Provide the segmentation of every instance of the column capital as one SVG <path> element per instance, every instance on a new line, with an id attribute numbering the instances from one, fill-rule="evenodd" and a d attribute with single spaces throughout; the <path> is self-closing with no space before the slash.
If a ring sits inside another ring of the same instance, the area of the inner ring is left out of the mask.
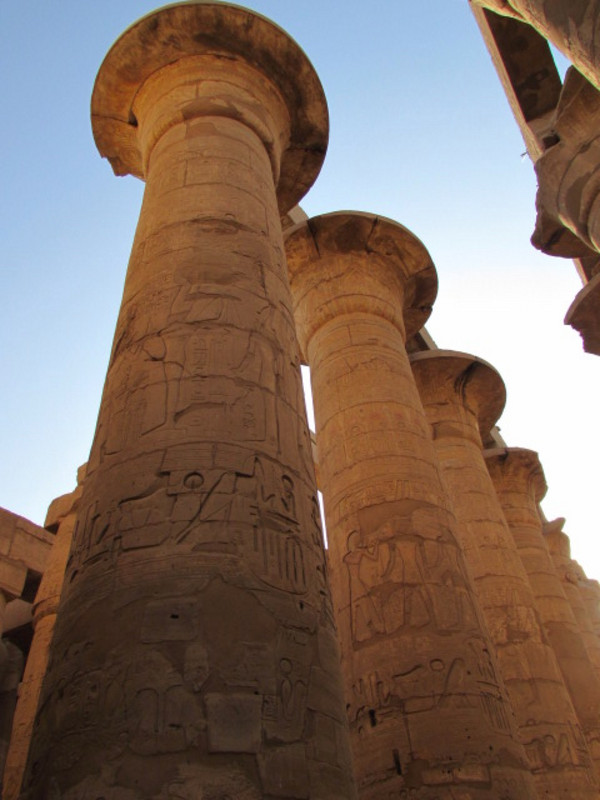
<path id="1" fill-rule="evenodd" d="M 92 125 L 95 141 L 102 156 L 108 158 L 116 175 L 130 174 L 143 179 L 145 168 L 134 105 L 144 84 L 165 68 L 173 69 L 179 62 L 188 62 L 195 57 L 205 57 L 205 63 L 215 65 L 225 59 L 229 81 L 237 68 L 241 72 L 253 71 L 260 79 L 254 83 L 260 95 L 269 93 L 279 101 L 289 117 L 287 141 L 276 142 L 263 141 L 268 149 L 281 150 L 281 160 L 275 175 L 280 212 L 284 213 L 297 204 L 316 179 L 322 165 L 328 141 L 328 110 L 322 86 L 308 58 L 291 37 L 271 21 L 245 8 L 209 1 L 195 0 L 161 8 L 138 20 L 119 37 L 107 55 L 96 78 L 92 99 Z M 206 97 L 194 95 L 192 103 L 182 107 L 174 91 L 173 104 L 178 106 L 179 121 L 189 120 L 190 116 L 228 116 L 243 122 L 262 134 L 261 124 L 264 120 L 264 97 L 253 103 L 231 103 L 229 98 L 215 96 L 213 78 L 208 67 Z"/>
<path id="2" fill-rule="evenodd" d="M 514 488 L 525 487 L 533 492 L 536 504 L 540 502 L 546 494 L 547 486 L 544 474 L 538 454 L 534 451 L 523 448 L 491 448 L 484 451 L 484 457 L 492 478 L 497 488 L 503 486 Z"/>
<path id="3" fill-rule="evenodd" d="M 484 360 L 470 354 L 448 350 L 431 350 L 411 354 L 410 359 L 412 368 L 422 400 L 425 406 L 457 398 L 462 405 L 473 413 L 476 418 L 482 440 L 486 437 L 501 415 L 506 401 L 506 391 L 504 383 L 500 375 L 494 367 Z M 435 430 L 440 438 L 449 432 L 440 420 Z"/>
<path id="4" fill-rule="evenodd" d="M 582 336 L 584 352 L 600 355 L 600 273 L 593 277 L 577 295 L 569 308 L 565 317 L 565 323 L 571 326 Z"/>
<path id="5" fill-rule="evenodd" d="M 341 211 L 318 216 L 302 222 L 290 229 L 285 238 L 287 262 L 296 306 L 307 304 L 308 313 L 299 322 L 299 336 L 303 348 L 314 332 L 326 322 L 338 315 L 357 312 L 371 313 L 388 319 L 400 328 L 408 338 L 421 329 L 429 317 L 437 291 L 437 275 L 429 253 L 421 241 L 404 226 L 390 219 L 365 212 Z"/>
<path id="6" fill-rule="evenodd" d="M 542 527 L 544 537 L 548 545 L 550 551 L 553 556 L 558 556 L 569 559 L 571 558 L 570 540 L 568 535 L 563 530 L 565 522 L 565 517 L 560 517 L 550 521 L 545 522 Z"/>

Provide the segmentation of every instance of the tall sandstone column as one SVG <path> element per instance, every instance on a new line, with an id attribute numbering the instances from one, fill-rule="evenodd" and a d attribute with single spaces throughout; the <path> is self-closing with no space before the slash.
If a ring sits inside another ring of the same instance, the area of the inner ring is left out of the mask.
<path id="1" fill-rule="evenodd" d="M 473 576 L 480 604 L 494 644 L 500 669 L 517 722 L 520 738 L 525 748 L 540 798 L 597 798 L 598 794 L 593 768 L 572 703 L 552 649 L 547 642 L 539 621 L 530 584 L 503 514 L 483 456 L 481 438 L 487 436 L 503 410 L 506 396 L 503 382 L 496 370 L 484 361 L 466 354 L 440 350 L 413 354 L 411 358 L 412 368 L 426 413 L 432 427 L 434 444 L 458 521 L 457 534 L 470 571 Z"/>
<path id="2" fill-rule="evenodd" d="M 142 176 L 146 185 L 69 563 L 25 786 L 27 798 L 150 800 L 177 798 L 320 798 L 338 800 L 354 797 L 336 640 L 324 570 L 324 556 L 279 218 L 300 200 L 319 170 L 327 141 L 327 110 L 319 80 L 299 47 L 273 23 L 240 7 L 209 2 L 171 5 L 138 21 L 115 43 L 100 69 L 91 103 L 96 144 L 118 173 Z"/>
<path id="3" fill-rule="evenodd" d="M 300 343 L 312 371 L 321 482 L 327 519 L 332 591 L 342 650 L 342 664 L 359 793 L 363 800 L 396 798 L 523 798 L 531 796 L 522 751 L 511 737 L 510 712 L 503 701 L 489 639 L 484 632 L 471 585 L 454 532 L 455 523 L 440 477 L 430 432 L 413 379 L 404 342 L 424 324 L 438 284 L 429 255 L 419 240 L 398 223 L 366 214 L 343 212 L 314 218 L 293 228 L 285 240 Z"/>
<path id="4" fill-rule="evenodd" d="M 545 478 L 536 452 L 521 448 L 493 449 L 485 451 L 486 461 L 508 524 L 529 579 L 536 602 L 536 606 L 548 640 L 555 653 L 598 774 L 600 763 L 600 685 L 586 651 L 574 616 L 559 579 L 543 536 L 542 523 L 538 511 L 538 504 L 546 492 Z"/>

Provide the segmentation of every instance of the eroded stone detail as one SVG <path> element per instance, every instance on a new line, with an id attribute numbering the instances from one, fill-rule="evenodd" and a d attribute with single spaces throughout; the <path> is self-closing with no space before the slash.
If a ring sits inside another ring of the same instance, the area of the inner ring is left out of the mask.
<path id="1" fill-rule="evenodd" d="M 536 453 L 520 448 L 486 450 L 486 459 L 501 505 L 534 594 L 538 614 L 548 641 L 554 651 L 597 772 L 600 764 L 600 683 L 588 656 L 574 615 L 558 576 L 543 535 L 542 524 L 538 511 L 538 504 L 546 492 L 545 478 Z"/>
<path id="2" fill-rule="evenodd" d="M 445 483 L 450 493 L 458 521 L 457 536 L 475 583 L 478 597 L 495 649 L 500 670 L 517 723 L 519 738 L 525 748 L 539 797 L 576 795 L 582 797 L 596 797 L 598 792 L 587 748 L 553 651 L 542 631 L 531 587 L 500 506 L 483 457 L 482 442 L 499 417 L 505 403 L 505 389 L 499 374 L 486 362 L 463 353 L 436 350 L 413 355 L 410 361 L 432 432 Z"/>
<path id="3" fill-rule="evenodd" d="M 264 796 L 353 798 L 354 790 L 322 542 L 314 520 L 315 485 L 299 370 L 299 359 L 283 255 L 280 215 L 299 199 L 318 170 L 326 142 L 327 118 L 322 90 L 306 57 L 279 28 L 243 9 L 219 4 L 194 3 L 168 7 L 138 22 L 117 41 L 99 72 L 92 105 L 96 141 L 117 172 L 132 172 L 146 179 L 145 191 L 77 523 L 26 782 L 26 797 L 45 799 L 238 797 L 253 800 Z"/>
<path id="4" fill-rule="evenodd" d="M 438 470 L 430 432 L 411 373 L 403 339 L 421 328 L 435 295 L 436 275 L 426 250 L 418 240 L 399 224 L 366 214 L 344 212 L 313 218 L 287 232 L 286 251 L 301 347 L 310 365 L 314 398 L 321 483 L 326 508 L 332 590 L 342 652 L 342 667 L 360 797 L 371 800 L 393 797 L 452 798 L 464 793 L 473 798 L 530 796 L 524 753 L 513 739 L 513 719 L 500 683 L 491 644 L 482 624 L 470 578 L 455 535 L 455 521 Z"/>

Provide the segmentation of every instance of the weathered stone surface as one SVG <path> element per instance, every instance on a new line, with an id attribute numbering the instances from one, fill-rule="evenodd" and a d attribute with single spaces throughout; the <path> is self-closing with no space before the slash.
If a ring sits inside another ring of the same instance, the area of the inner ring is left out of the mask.
<path id="1" fill-rule="evenodd" d="M 7 598 L 20 597 L 29 572 L 38 578 L 44 571 L 54 538 L 51 533 L 26 519 L 5 509 L 0 508 L 0 591 L 5 595 L 5 603 Z"/>
<path id="2" fill-rule="evenodd" d="M 99 72 L 91 105 L 95 139 L 117 173 L 130 172 L 144 178 L 146 186 L 78 518 L 25 784 L 27 798 L 146 800 L 150 798 L 263 798 L 279 780 L 285 797 L 297 784 L 299 795 L 328 800 L 355 796 L 311 456 L 279 216 L 293 206 L 316 177 L 327 138 L 327 111 L 319 81 L 301 49 L 274 24 L 240 7 L 211 3 L 189 3 L 166 7 L 135 24 L 114 45 Z M 321 694 L 312 683 L 325 680 L 338 691 Z"/>
<path id="3" fill-rule="evenodd" d="M 560 518 L 543 524 L 543 533 L 556 570 L 576 620 L 587 654 L 597 673 L 600 677 L 600 639 L 596 633 L 580 588 L 581 583 L 587 580 L 584 572 L 580 565 L 571 558 L 569 537 L 562 529 L 565 522 L 565 518 Z"/>
<path id="4" fill-rule="evenodd" d="M 15 710 L 2 787 L 2 800 L 17 800 L 20 792 L 43 680 L 48 666 L 50 647 L 52 642 L 58 608 L 82 490 L 81 482 L 73 492 L 60 496 L 51 503 L 46 518 L 46 525 L 55 531 L 54 540 L 40 585 L 33 604 L 33 619 L 34 633 L 19 691 L 19 695 Z M 84 474 L 80 467 L 78 478 Z"/>
<path id="5" fill-rule="evenodd" d="M 584 351 L 593 354 L 600 355 L 600 274 L 596 274 L 576 296 L 565 317 L 565 324 L 571 325 L 582 336 Z"/>
<path id="6" fill-rule="evenodd" d="M 538 513 L 538 504 L 546 492 L 544 475 L 536 453 L 519 447 L 485 451 L 486 461 L 502 507 L 535 597 L 537 610 L 548 640 L 554 650 L 597 771 L 600 764 L 600 685 L 584 646 L 578 626 L 557 574 L 542 532 L 542 523 Z"/>
<path id="7" fill-rule="evenodd" d="M 546 38 L 553 42 L 590 82 L 600 88 L 600 59 L 597 46 L 600 35 L 600 0 L 471 0 L 476 4 L 505 15 L 512 16 L 530 24 Z"/>
<path id="8" fill-rule="evenodd" d="M 342 666 L 360 796 L 366 800 L 399 797 L 442 798 L 531 797 L 522 750 L 513 740 L 509 711 L 503 701 L 491 645 L 480 619 L 472 586 L 455 535 L 455 521 L 440 477 L 431 435 L 410 369 L 404 341 L 423 325 L 435 296 L 436 275 L 428 253 L 419 240 L 398 223 L 366 214 L 343 212 L 316 217 L 290 230 L 285 240 L 300 344 L 311 368 L 321 482 L 327 519 L 332 590 L 342 652 Z"/>
<path id="9" fill-rule="evenodd" d="M 530 584 L 506 522 L 483 457 L 482 442 L 503 411 L 506 391 L 501 377 L 488 363 L 467 354 L 441 350 L 413 354 L 411 364 L 428 419 L 432 427 L 434 443 L 446 485 L 450 493 L 458 521 L 457 536 L 475 583 L 479 601 L 494 645 L 500 669 L 516 719 L 520 739 L 527 753 L 539 797 L 597 797 L 598 788 L 591 773 L 590 760 L 584 745 L 582 759 L 576 752 L 581 749 L 582 733 L 553 651 L 541 629 Z M 557 743 L 572 756 L 555 757 L 541 743 Z M 503 711 L 496 697 L 493 707 L 499 715 Z"/>
<path id="10" fill-rule="evenodd" d="M 600 92 L 583 78 L 577 71 L 571 68 L 567 73 L 553 121 L 554 141 L 534 164 L 538 180 L 537 206 L 538 217 L 532 243 L 547 254 L 577 257 L 588 254 L 589 249 L 598 252 L 600 248 L 600 183 L 597 167 L 600 156 L 600 139 L 598 135 L 598 127 L 600 123 Z M 554 249 L 555 241 L 561 241 L 557 231 L 563 225 L 574 234 L 586 248 L 575 245 L 570 252 L 562 246 L 557 253 Z"/>

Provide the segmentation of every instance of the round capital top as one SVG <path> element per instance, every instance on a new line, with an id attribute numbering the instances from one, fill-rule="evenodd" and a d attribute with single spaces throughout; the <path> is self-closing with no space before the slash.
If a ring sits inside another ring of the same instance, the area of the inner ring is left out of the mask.
<path id="1" fill-rule="evenodd" d="M 444 392 L 450 391 L 458 397 L 462 403 L 475 413 L 482 439 L 485 439 L 501 415 L 506 401 L 506 391 L 504 383 L 498 372 L 487 362 L 470 354 L 448 350 L 435 349 L 411 354 L 410 359 L 414 376 L 421 393 L 424 404 L 439 397 L 441 399 Z"/>
<path id="2" fill-rule="evenodd" d="M 532 488 L 536 503 L 540 503 L 547 491 L 547 486 L 543 470 L 537 452 L 523 448 L 491 448 L 484 451 L 484 457 L 491 476 L 495 483 L 509 481 L 520 483 Z"/>
<path id="3" fill-rule="evenodd" d="M 313 267 L 314 281 L 317 286 L 326 274 L 318 269 L 319 263 L 346 258 L 356 264 L 359 257 L 364 259 L 366 271 L 374 271 L 377 265 L 383 263 L 394 272 L 397 282 L 402 285 L 402 293 L 404 298 L 403 317 L 407 339 L 420 330 L 428 319 L 437 293 L 437 274 L 429 253 L 421 241 L 403 225 L 387 218 L 363 212 L 349 211 L 340 211 L 314 217 L 300 223 L 289 230 L 285 237 L 286 256 L 292 284 L 295 277 Z M 388 297 L 391 304 L 396 298 Z"/>
<path id="4" fill-rule="evenodd" d="M 102 156 L 108 158 L 116 175 L 130 174 L 143 179 L 142 157 L 136 137 L 137 121 L 132 109 L 136 95 L 146 80 L 163 67 L 192 56 L 207 55 L 243 61 L 275 86 L 287 107 L 290 119 L 290 137 L 282 155 L 277 192 L 281 213 L 285 213 L 299 202 L 314 182 L 321 168 L 327 147 L 329 126 L 327 105 L 321 84 L 311 62 L 293 39 L 270 20 L 243 7 L 207 0 L 194 0 L 163 7 L 138 20 L 117 39 L 102 63 L 94 86 L 91 108 L 94 139 Z"/>

